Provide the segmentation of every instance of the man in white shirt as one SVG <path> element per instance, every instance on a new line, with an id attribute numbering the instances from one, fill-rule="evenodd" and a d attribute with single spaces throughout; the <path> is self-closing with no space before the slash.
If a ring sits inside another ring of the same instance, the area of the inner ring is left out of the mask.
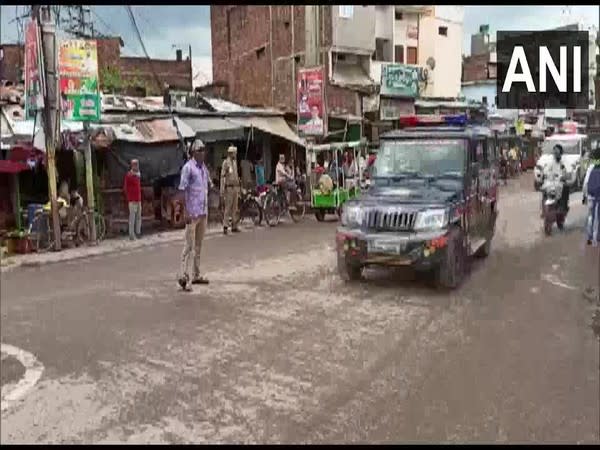
<path id="1" fill-rule="evenodd" d="M 284 153 L 279 155 L 279 160 L 276 166 L 276 177 L 275 182 L 281 189 L 285 194 L 285 198 L 288 205 L 290 200 L 289 195 L 290 189 L 295 189 L 293 178 L 291 178 L 288 172 L 285 162 L 285 157 Z"/>

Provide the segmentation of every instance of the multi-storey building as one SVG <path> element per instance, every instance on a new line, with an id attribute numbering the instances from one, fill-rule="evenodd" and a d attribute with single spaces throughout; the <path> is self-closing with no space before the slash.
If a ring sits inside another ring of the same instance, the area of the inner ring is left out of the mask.
<path id="1" fill-rule="evenodd" d="M 172 88 L 187 91 L 192 91 L 192 66 L 189 56 L 184 59 L 181 49 L 177 50 L 175 60 L 157 59 L 150 60 L 144 57 L 133 57 L 121 55 L 121 48 L 124 44 L 120 37 L 96 38 L 97 42 L 99 77 L 102 86 L 106 70 L 113 69 L 118 71 L 124 84 L 131 85 L 133 91 L 138 92 L 142 95 L 160 95 L 162 87 L 158 84 L 157 79 L 161 83 L 167 82 Z M 0 44 L 0 80 L 6 80 L 16 84 L 22 83 L 24 74 L 24 46 L 16 44 Z"/>
<path id="2" fill-rule="evenodd" d="M 428 83 L 423 94 L 432 97 L 455 97 L 459 95 L 462 46 L 462 27 L 463 7 L 440 6 L 358 5 L 319 5 L 318 50 L 320 63 L 325 67 L 327 107 L 329 113 L 363 115 L 363 98 L 373 95 L 380 81 L 382 64 L 393 62 L 423 66 L 430 65 Z M 213 67 L 213 81 L 226 86 L 225 95 L 228 99 L 245 105 L 270 106 L 294 112 L 296 107 L 295 94 L 295 80 L 298 69 L 305 65 L 307 24 L 305 6 L 281 5 L 262 6 L 250 5 L 211 5 L 211 18 Z"/>

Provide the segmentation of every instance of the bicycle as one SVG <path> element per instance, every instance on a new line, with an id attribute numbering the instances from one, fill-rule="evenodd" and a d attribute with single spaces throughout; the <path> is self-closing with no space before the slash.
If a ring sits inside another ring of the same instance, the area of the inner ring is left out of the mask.
<path id="1" fill-rule="evenodd" d="M 288 213 L 293 222 L 296 223 L 304 217 L 306 210 L 306 204 L 303 199 L 302 190 L 298 187 L 290 192 L 291 197 L 291 205 L 288 205 L 284 190 L 279 186 L 274 184 L 267 194 L 265 199 L 264 216 L 266 223 L 270 226 L 275 226 L 279 224 L 282 215 L 285 210 Z"/>
<path id="2" fill-rule="evenodd" d="M 91 240 L 91 228 L 89 220 L 89 212 L 84 210 L 79 217 L 76 228 L 77 241 L 80 243 L 89 243 Z M 95 210 L 93 216 L 96 228 L 96 242 L 102 242 L 106 236 L 106 222 L 104 217 L 102 214 Z"/>

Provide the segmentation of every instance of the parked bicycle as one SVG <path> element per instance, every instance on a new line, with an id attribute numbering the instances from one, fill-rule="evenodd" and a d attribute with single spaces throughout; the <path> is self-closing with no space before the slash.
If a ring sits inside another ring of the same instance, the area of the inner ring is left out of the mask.
<path id="1" fill-rule="evenodd" d="M 77 247 L 91 242 L 91 231 L 89 217 L 89 213 L 80 205 L 75 204 L 69 207 L 67 207 L 65 200 L 58 198 L 61 239 L 61 243 L 73 244 Z M 40 252 L 52 250 L 55 248 L 54 230 L 52 224 L 51 212 L 49 206 L 48 205 L 37 210 L 33 219 L 29 227 L 30 238 L 33 250 Z M 96 228 L 96 237 L 98 242 L 103 240 L 106 236 L 106 222 L 104 216 L 95 210 L 94 217 Z"/>

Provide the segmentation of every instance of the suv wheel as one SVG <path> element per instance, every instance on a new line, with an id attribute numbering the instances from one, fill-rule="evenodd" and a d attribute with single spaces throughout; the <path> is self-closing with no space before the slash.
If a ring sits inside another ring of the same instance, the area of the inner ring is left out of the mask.
<path id="1" fill-rule="evenodd" d="M 463 279 L 466 271 L 466 266 L 467 256 L 464 241 L 464 236 L 463 231 L 459 228 L 454 228 L 451 232 L 445 257 L 440 266 L 436 272 L 436 284 L 439 288 L 446 289 L 454 289 L 458 287 Z"/>
<path id="2" fill-rule="evenodd" d="M 348 264 L 343 257 L 338 257 L 338 261 L 337 264 L 338 268 L 338 272 L 340 276 L 343 280 L 347 282 L 354 281 L 358 281 L 362 279 L 362 267 Z"/>
<path id="3" fill-rule="evenodd" d="M 491 240 L 491 238 L 487 240 L 486 240 L 485 244 L 477 251 L 476 256 L 480 258 L 484 258 L 488 257 L 491 251 L 492 238 Z"/>

